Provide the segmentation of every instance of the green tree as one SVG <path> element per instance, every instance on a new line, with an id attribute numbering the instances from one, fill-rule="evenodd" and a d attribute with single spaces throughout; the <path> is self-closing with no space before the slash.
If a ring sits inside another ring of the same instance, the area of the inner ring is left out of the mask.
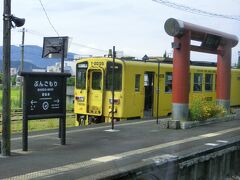
<path id="1" fill-rule="evenodd" d="M 167 58 L 167 54 L 166 49 L 163 55 L 164 59 L 166 59 Z"/>
<path id="2" fill-rule="evenodd" d="M 167 56 L 167 52 L 166 49 L 163 55 L 164 61 L 173 61 L 173 58 L 169 57 L 169 53 Z"/>
<path id="3" fill-rule="evenodd" d="M 74 86 L 75 82 L 75 77 L 71 77 L 67 79 L 67 86 Z"/>

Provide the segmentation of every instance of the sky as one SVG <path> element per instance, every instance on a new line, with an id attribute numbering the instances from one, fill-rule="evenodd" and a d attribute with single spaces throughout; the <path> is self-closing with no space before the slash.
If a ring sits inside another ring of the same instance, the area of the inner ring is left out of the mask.
<path id="1" fill-rule="evenodd" d="M 168 7 L 150 0 L 59 0 L 55 1 L 45 0 L 41 0 L 53 25 L 60 36 L 70 36 L 69 51 L 82 55 L 96 55 L 98 56 L 106 54 L 109 49 L 116 45 L 116 50 L 123 51 L 124 55 L 142 58 L 146 54 L 149 56 L 162 56 L 165 51 L 171 56 L 172 51 L 171 44 L 173 37 L 167 35 L 164 29 L 164 23 L 169 18 L 174 18 L 214 29 L 236 35 L 239 39 L 240 35 L 240 21 L 200 15 L 187 12 Z M 25 37 L 25 44 L 30 45 L 36 45 L 43 46 L 43 36 L 58 36 L 52 28 L 48 21 L 40 4 L 39 0 L 12 0 L 12 14 L 18 17 L 22 17 L 26 19 L 25 27 L 27 30 Z M 199 1 L 193 0 L 168 0 L 195 8 L 214 13 L 240 16 L 240 0 L 203 0 Z M 191 60 L 216 62 L 217 56 L 213 55 L 191 52 Z M 20 45 L 22 36 L 19 27 L 12 30 L 12 45 Z M 232 63 L 237 62 L 240 43 L 232 49 Z M 0 28 L 1 34 L 3 30 L 3 23 L 1 18 Z M 0 6 L 3 12 L 3 0 Z M 0 45 L 2 45 L 2 35 L 0 40 Z"/>

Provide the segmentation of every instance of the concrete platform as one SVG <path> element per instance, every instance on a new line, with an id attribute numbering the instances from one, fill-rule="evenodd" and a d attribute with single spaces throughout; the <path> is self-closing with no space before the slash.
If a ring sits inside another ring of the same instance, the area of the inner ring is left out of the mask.
<path id="1" fill-rule="evenodd" d="M 12 157 L 0 157 L 0 179 L 8 178 L 21 179 L 95 179 L 107 177 L 113 171 L 124 171 L 125 168 L 134 167 L 140 163 L 157 156 L 160 157 L 168 157 L 172 158 L 186 155 L 191 152 L 195 152 L 215 146 L 216 147 L 231 140 L 240 138 L 240 121 L 237 120 L 193 128 L 184 130 L 162 129 L 157 125 L 155 120 L 132 120 L 118 123 L 114 126 L 117 131 L 105 131 L 110 129 L 111 124 L 102 124 L 86 127 L 77 127 L 67 129 L 67 145 L 63 146 L 59 145 L 58 133 L 57 130 L 46 131 L 29 133 L 29 151 L 24 153 L 21 149 L 21 136 L 16 134 L 12 138 Z"/>

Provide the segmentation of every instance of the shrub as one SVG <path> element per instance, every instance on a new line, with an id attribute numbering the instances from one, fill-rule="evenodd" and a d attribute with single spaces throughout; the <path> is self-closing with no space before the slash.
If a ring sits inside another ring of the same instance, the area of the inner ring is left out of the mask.
<path id="1" fill-rule="evenodd" d="M 190 112 L 190 116 L 189 120 L 194 121 L 198 121 L 205 120 L 209 118 L 223 116 L 226 114 L 226 110 L 221 106 L 216 104 L 215 102 L 211 101 L 207 101 L 205 97 L 200 95 L 196 96 L 194 96 L 192 101 L 190 105 L 190 109 L 189 114 Z"/>

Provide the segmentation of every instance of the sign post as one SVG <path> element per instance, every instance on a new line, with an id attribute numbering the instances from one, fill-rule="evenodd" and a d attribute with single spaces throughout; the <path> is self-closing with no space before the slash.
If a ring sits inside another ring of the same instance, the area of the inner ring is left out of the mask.
<path id="1" fill-rule="evenodd" d="M 114 92 L 115 88 L 114 90 L 115 87 L 114 86 L 115 82 L 114 84 L 115 78 L 115 74 L 114 76 L 115 72 L 115 54 L 116 56 L 115 50 L 115 46 L 113 46 L 113 55 L 112 53 L 113 62 L 112 77 L 112 110 L 111 111 L 112 115 L 112 119 L 111 123 L 112 125 L 112 131 L 114 128 Z"/>
<path id="2" fill-rule="evenodd" d="M 64 58 L 67 58 L 68 46 L 68 36 L 59 36 L 57 37 L 44 37 L 43 46 L 42 58 L 61 58 L 61 73 L 64 73 Z M 62 131 L 61 122 L 61 117 L 59 120 L 59 132 L 58 137 L 61 138 L 61 129 Z"/>
<path id="3" fill-rule="evenodd" d="M 66 145 L 66 78 L 72 76 L 68 73 L 51 73 L 29 72 L 21 72 L 20 75 L 24 77 L 23 96 L 23 127 L 22 138 L 23 142 L 22 147 L 23 151 L 28 151 L 28 120 L 32 120 L 50 118 L 61 118 L 61 145 Z"/>

